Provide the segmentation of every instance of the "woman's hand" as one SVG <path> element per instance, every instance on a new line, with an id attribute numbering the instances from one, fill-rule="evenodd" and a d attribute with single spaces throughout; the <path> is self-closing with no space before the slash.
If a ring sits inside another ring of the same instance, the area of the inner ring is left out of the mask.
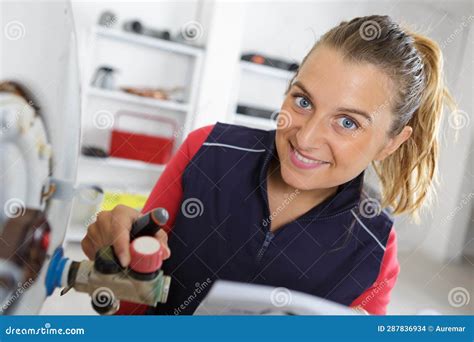
<path id="1" fill-rule="evenodd" d="M 86 235 L 81 243 L 82 249 L 89 259 L 93 260 L 97 251 L 101 248 L 107 246 L 112 245 L 116 254 L 119 259 L 122 266 L 127 267 L 130 262 L 129 243 L 130 245 L 130 232 L 133 222 L 142 215 L 136 210 L 130 207 L 123 205 L 117 205 L 112 211 L 103 211 L 98 214 L 96 221 L 89 226 Z M 168 239 L 166 232 L 161 229 L 154 236 L 159 240 L 162 247 L 166 247 L 163 255 L 163 259 L 170 258 L 170 251 L 167 243 Z"/>

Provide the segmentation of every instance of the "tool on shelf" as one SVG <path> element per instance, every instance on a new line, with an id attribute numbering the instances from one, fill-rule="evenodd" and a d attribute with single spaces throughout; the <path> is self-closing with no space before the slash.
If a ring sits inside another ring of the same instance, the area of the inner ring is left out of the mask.
<path id="1" fill-rule="evenodd" d="M 179 102 L 185 102 L 179 94 L 184 92 L 184 87 L 175 87 L 167 89 L 162 88 L 144 87 L 136 87 L 122 86 L 120 89 L 125 92 L 128 93 L 139 96 L 157 99 L 164 100 L 169 100 Z"/>
<path id="2" fill-rule="evenodd" d="M 140 21 L 136 20 L 131 20 L 123 23 L 123 28 L 125 31 L 152 37 L 166 40 L 170 40 L 171 35 L 168 30 L 161 30 L 147 26 L 143 25 Z"/>
<path id="3" fill-rule="evenodd" d="M 92 81 L 91 84 L 94 87 L 103 89 L 114 90 L 116 89 L 115 80 L 115 74 L 118 70 L 113 67 L 104 65 L 97 68 Z"/>
<path id="4" fill-rule="evenodd" d="M 261 54 L 255 53 L 246 53 L 241 56 L 241 60 L 251 62 L 257 64 L 264 65 L 268 66 L 289 71 L 296 71 L 299 67 L 298 63 L 287 61 L 282 59 L 265 56 Z"/>
<path id="5" fill-rule="evenodd" d="M 237 109 L 237 113 L 249 116 L 267 119 L 270 119 L 275 120 L 274 116 L 275 110 L 270 110 L 242 104 L 238 104 Z"/>

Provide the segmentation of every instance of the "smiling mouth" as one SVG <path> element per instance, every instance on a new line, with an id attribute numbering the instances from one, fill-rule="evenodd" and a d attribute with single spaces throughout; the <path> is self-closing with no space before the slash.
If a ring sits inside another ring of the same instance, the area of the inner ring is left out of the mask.
<path id="1" fill-rule="evenodd" d="M 309 165 L 307 166 L 312 165 L 316 166 L 317 165 L 321 165 L 330 164 L 330 163 L 325 161 L 313 158 L 307 158 L 309 157 L 302 154 L 293 146 L 291 142 L 290 143 L 290 147 L 295 156 L 297 160 L 303 163 Z"/>

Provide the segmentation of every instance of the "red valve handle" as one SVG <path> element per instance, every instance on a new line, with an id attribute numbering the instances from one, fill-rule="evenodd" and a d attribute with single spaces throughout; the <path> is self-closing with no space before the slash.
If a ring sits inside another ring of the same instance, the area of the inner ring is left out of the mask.
<path id="1" fill-rule="evenodd" d="M 148 273 L 152 273 L 160 269 L 162 264 L 163 256 L 163 248 L 161 248 L 160 242 L 156 238 L 149 236 L 143 236 L 135 239 L 131 242 L 130 246 L 130 250 L 131 258 L 130 267 L 133 271 L 144 274 Z"/>

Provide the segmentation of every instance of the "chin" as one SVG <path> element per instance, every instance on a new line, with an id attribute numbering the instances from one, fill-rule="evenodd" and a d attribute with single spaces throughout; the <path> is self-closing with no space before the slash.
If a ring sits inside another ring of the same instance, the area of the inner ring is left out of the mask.
<path id="1" fill-rule="evenodd" d="M 320 188 L 320 184 L 314 184 L 308 178 L 301 174 L 297 171 L 293 169 L 289 170 L 287 165 L 281 165 L 281 172 L 282 178 L 286 184 L 296 189 L 302 190 L 302 191 L 315 189 Z"/>

